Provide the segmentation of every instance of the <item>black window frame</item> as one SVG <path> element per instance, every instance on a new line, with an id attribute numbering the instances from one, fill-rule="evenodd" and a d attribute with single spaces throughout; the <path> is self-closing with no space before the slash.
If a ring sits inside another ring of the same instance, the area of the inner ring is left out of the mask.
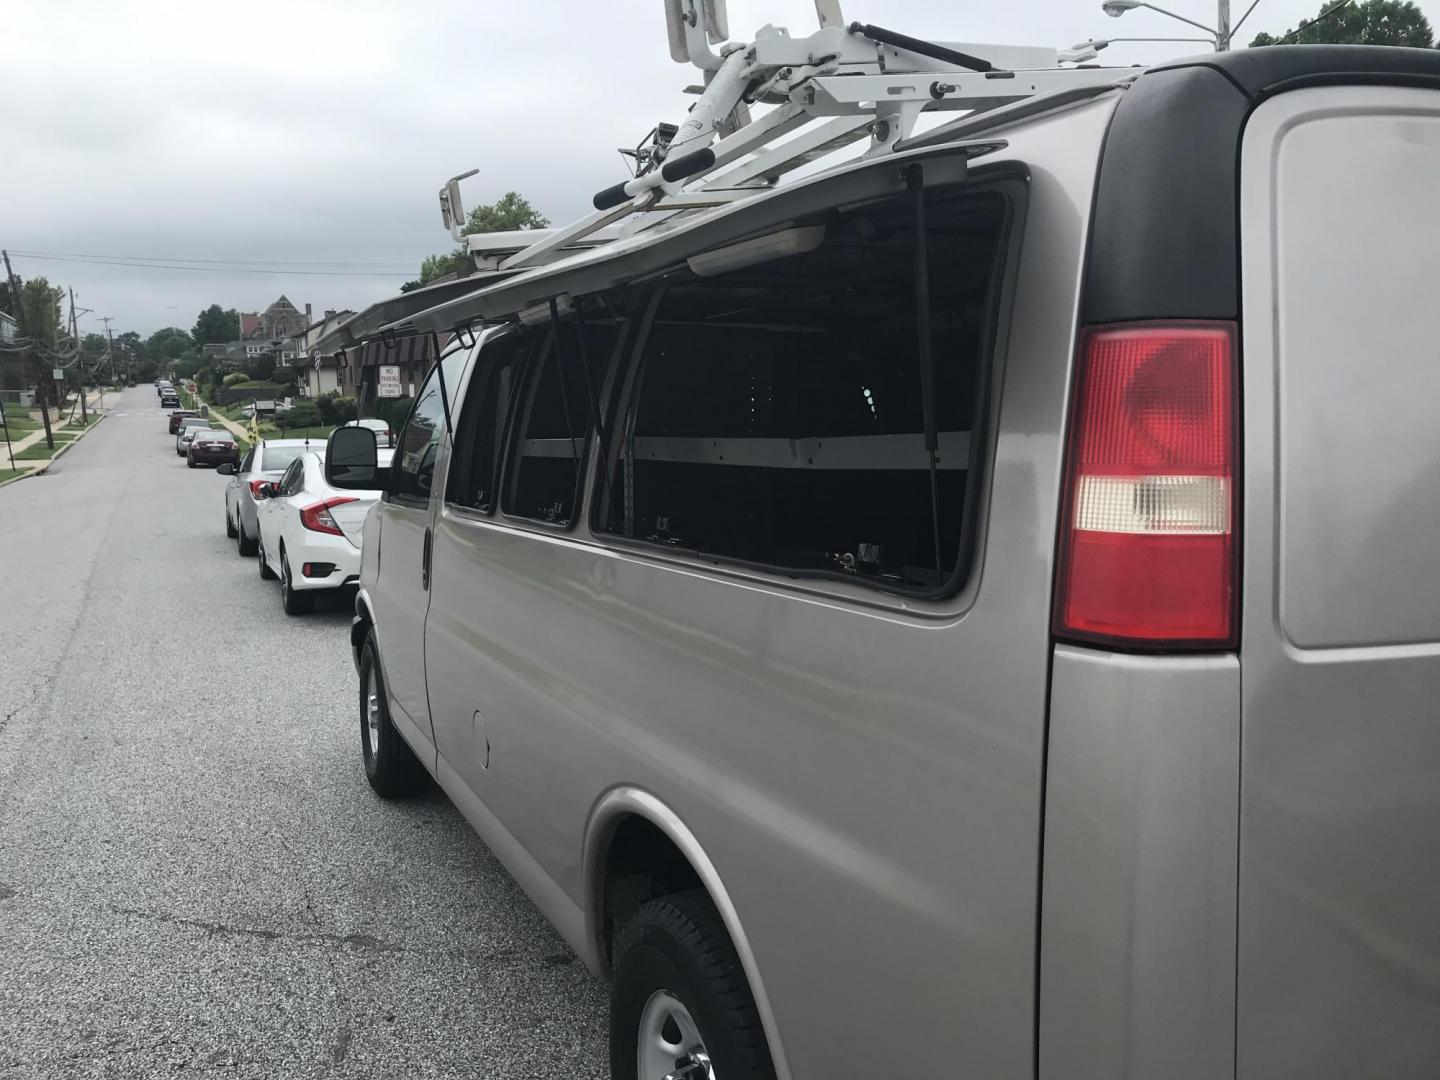
<path id="1" fill-rule="evenodd" d="M 579 341 L 566 342 L 563 349 L 556 349 L 558 332 L 575 324 L 573 311 L 561 313 L 558 325 L 546 317 L 522 364 L 518 389 L 511 404 L 504 441 L 496 503 L 499 516 L 511 522 L 540 526 L 550 532 L 572 533 L 590 516 L 590 477 L 595 445 L 600 434 L 594 430 L 583 378 L 568 392 L 580 395 L 587 432 L 581 444 L 577 468 L 573 511 L 566 522 L 553 522 L 514 511 L 508 505 L 513 496 L 522 457 L 519 451 L 542 374 L 543 361 L 553 352 L 557 365 L 563 358 L 579 360 Z M 618 363 L 623 363 L 633 345 L 632 332 L 633 319 L 607 315 L 604 321 L 616 324 L 615 338 L 603 359 L 590 352 L 589 360 L 600 361 L 599 379 L 593 387 L 598 399 L 598 413 L 608 441 L 612 431 L 612 388 Z M 601 322 L 598 311 L 591 316 L 587 309 L 587 321 Z"/>
<path id="2" fill-rule="evenodd" d="M 399 465 L 405 432 L 425 395 L 425 391 L 445 360 L 456 353 L 467 354 L 474 350 L 475 346 L 467 346 L 457 338 L 444 348 L 421 380 L 404 421 L 395 434 L 394 456 L 388 471 L 388 485 L 382 496 L 382 500 L 415 509 L 428 509 L 434 489 L 434 471 L 432 470 L 431 491 L 422 496 L 395 490 L 402 472 Z M 442 414 L 439 438 L 436 442 L 437 466 L 439 450 L 445 438 L 444 402 L 448 398 L 452 417 L 457 408 L 455 397 L 459 385 L 463 380 L 466 369 L 462 366 L 459 378 L 455 379 L 456 387 L 445 384 L 445 394 L 442 400 Z"/>
<path id="3" fill-rule="evenodd" d="M 479 344 L 459 412 L 443 505 L 450 510 L 490 518 L 500 514 L 501 492 L 506 480 L 511 434 L 537 339 L 544 336 L 543 329 L 515 325 L 502 334 L 487 338 Z M 486 357 L 486 350 L 503 345 L 514 336 L 521 337 L 521 354 L 513 364 L 514 382 L 510 399 L 501 418 L 494 469 L 494 492 L 488 507 L 482 508 L 457 500 L 451 492 L 471 490 L 475 445 L 482 422 L 478 410 L 493 375 L 493 362 Z"/>
<path id="4" fill-rule="evenodd" d="M 994 391 L 1005 356 L 1019 254 L 1028 203 L 1028 170 L 1016 162 L 972 169 L 971 179 L 932 185 L 935 192 L 957 189 L 977 194 L 996 193 L 1005 203 L 987 288 L 970 435 L 966 485 L 955 564 L 938 587 L 912 586 L 877 577 L 756 561 L 626 536 L 606 525 L 612 493 L 591 499 L 587 520 L 591 532 L 607 544 L 639 553 L 683 558 L 718 568 L 733 568 L 787 580 L 857 585 L 868 591 L 923 601 L 941 601 L 955 596 L 970 583 L 977 563 L 978 537 L 982 527 L 980 501 L 990 482 L 991 430 L 999 399 Z M 654 275 L 634 337 L 624 343 L 610 417 L 603 460 L 595 473 L 607 470 L 612 477 L 617 474 L 622 437 L 635 408 L 643 374 L 645 350 L 667 289 L 666 274 Z"/>

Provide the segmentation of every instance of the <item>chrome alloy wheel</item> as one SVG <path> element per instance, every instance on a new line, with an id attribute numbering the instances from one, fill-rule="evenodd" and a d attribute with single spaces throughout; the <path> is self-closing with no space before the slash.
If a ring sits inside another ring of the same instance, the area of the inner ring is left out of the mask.
<path id="1" fill-rule="evenodd" d="M 643 1007 L 638 1027 L 637 1050 L 637 1080 L 715 1080 L 715 1075 L 697 1025 L 687 1008 L 677 997 L 665 990 L 656 990 Z"/>
<path id="2" fill-rule="evenodd" d="M 378 754 L 380 737 L 381 707 L 373 666 L 366 672 L 365 700 L 366 704 L 365 731 L 369 752 L 373 760 Z"/>

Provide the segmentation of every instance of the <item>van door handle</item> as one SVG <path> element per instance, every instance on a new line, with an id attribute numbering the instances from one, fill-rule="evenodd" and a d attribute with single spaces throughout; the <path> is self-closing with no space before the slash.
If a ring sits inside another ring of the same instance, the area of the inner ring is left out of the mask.
<path id="1" fill-rule="evenodd" d="M 431 527 L 427 526 L 425 530 L 422 549 L 422 589 L 428 590 L 430 582 L 431 559 L 433 534 Z"/>

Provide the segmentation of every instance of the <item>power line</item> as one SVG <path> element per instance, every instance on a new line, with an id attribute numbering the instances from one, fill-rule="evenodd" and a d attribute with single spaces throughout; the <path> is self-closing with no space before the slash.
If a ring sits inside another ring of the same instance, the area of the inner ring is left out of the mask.
<path id="1" fill-rule="evenodd" d="M 308 276 L 360 276 L 393 278 L 405 275 L 413 270 L 398 270 L 389 272 L 373 271 L 335 271 L 258 269 L 238 267 L 194 266 L 85 258 L 51 255 L 38 255 L 31 253 L 24 257 L 40 260 L 147 269 L 161 269 L 194 272 L 207 272 L 231 274 L 257 274 L 271 276 L 291 275 Z"/>
<path id="2" fill-rule="evenodd" d="M 200 263 L 226 265 L 324 267 L 337 266 L 382 268 L 403 267 L 408 264 L 397 261 L 324 260 L 306 261 L 279 259 L 254 260 L 236 259 L 175 257 L 160 257 L 90 253 L 52 252 L 11 249 L 14 254 L 35 257 L 117 260 L 130 260 L 140 262 L 171 263 Z"/>

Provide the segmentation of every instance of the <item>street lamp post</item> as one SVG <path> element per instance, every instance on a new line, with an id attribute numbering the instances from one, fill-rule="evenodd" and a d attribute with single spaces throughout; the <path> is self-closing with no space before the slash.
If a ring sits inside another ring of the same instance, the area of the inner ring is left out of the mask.
<path id="1" fill-rule="evenodd" d="M 1229 51 L 1235 34 L 1258 4 L 1260 0 L 1254 0 L 1235 24 L 1231 25 L 1229 0 L 1217 0 L 1216 27 L 1211 27 L 1182 15 L 1143 0 L 1106 0 L 1101 6 L 1106 15 L 1117 18 L 1129 11 L 1139 8 L 1149 9 L 1205 31 L 1217 52 Z"/>

